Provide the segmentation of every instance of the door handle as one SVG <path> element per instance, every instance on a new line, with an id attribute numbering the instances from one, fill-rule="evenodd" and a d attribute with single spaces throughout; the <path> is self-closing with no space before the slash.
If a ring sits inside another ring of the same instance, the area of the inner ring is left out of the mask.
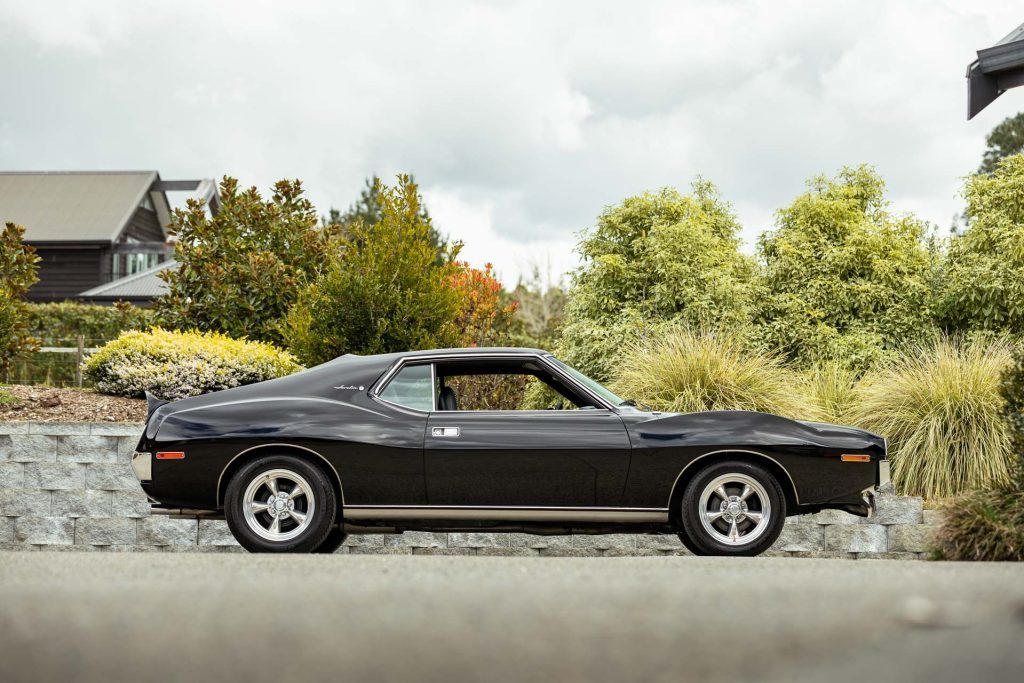
<path id="1" fill-rule="evenodd" d="M 454 438 L 459 436 L 460 432 L 459 427 L 439 426 L 431 427 L 431 435 L 434 437 L 439 437 Z"/>

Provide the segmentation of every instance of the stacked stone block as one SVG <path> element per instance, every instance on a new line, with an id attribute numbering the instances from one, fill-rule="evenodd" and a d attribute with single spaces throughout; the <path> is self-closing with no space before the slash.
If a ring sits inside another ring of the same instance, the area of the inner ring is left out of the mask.
<path id="1" fill-rule="evenodd" d="M 142 424 L 88 423 L 0 423 L 0 550 L 55 550 L 240 552 L 224 520 L 151 514 L 150 506 L 132 472 L 129 460 L 142 430 Z M 922 499 L 880 495 L 878 514 L 868 520 L 834 510 L 788 519 L 780 537 L 768 554 L 777 556 L 916 559 L 926 555 L 942 515 L 922 508 Z M 514 556 L 585 556 L 688 555 L 675 536 L 619 534 L 595 535 L 557 535 L 407 532 L 400 535 L 352 535 L 346 541 L 338 553 L 367 554 Z"/>

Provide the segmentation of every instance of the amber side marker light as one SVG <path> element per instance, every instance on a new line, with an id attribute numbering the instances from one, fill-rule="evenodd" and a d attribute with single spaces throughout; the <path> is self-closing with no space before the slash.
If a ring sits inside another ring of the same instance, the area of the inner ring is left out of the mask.
<path id="1" fill-rule="evenodd" d="M 841 457 L 841 461 L 846 462 L 870 462 L 871 458 L 870 455 L 852 454 L 842 454 Z"/>
<path id="2" fill-rule="evenodd" d="M 184 452 L 157 452 L 155 455 L 156 459 L 167 460 L 178 460 L 186 458 Z"/>

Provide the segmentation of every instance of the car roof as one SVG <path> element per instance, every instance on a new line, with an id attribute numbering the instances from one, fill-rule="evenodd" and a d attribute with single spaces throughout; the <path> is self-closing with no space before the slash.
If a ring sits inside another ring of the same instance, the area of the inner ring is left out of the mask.
<path id="1" fill-rule="evenodd" d="M 462 348 L 455 348 L 420 350 L 385 354 L 379 354 L 375 356 L 366 356 L 366 358 L 376 357 L 381 359 L 396 360 L 400 358 L 406 358 L 429 357 L 442 355 L 447 356 L 464 356 L 469 357 L 499 354 L 544 355 L 550 355 L 548 351 L 536 348 L 516 347 L 466 347 Z"/>

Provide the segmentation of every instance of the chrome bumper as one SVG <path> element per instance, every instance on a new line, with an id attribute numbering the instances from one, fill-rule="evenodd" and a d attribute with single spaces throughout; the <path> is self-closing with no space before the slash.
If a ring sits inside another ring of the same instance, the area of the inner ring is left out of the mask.
<path id="1" fill-rule="evenodd" d="M 147 452 L 135 452 L 132 457 L 131 464 L 134 474 L 140 482 L 148 482 L 152 480 L 152 454 Z"/>

